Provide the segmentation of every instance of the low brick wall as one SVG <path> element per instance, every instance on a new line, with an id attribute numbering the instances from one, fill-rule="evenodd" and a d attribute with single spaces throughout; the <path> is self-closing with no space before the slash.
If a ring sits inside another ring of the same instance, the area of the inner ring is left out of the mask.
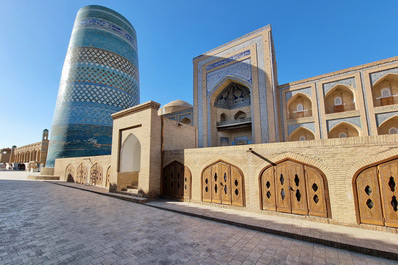
<path id="1" fill-rule="evenodd" d="M 106 175 L 111 163 L 111 158 L 110 154 L 105 156 L 96 156 L 84 157 L 64 158 L 56 159 L 55 164 L 54 171 L 54 175 L 60 176 L 60 180 L 67 181 L 67 176 L 66 171 L 68 166 L 70 166 L 72 175 L 75 179 L 77 173 L 77 169 L 81 163 L 86 170 L 87 177 L 86 184 L 90 184 L 90 172 L 92 167 L 96 164 L 100 165 L 102 168 L 102 181 L 95 185 L 105 187 L 106 185 Z"/>

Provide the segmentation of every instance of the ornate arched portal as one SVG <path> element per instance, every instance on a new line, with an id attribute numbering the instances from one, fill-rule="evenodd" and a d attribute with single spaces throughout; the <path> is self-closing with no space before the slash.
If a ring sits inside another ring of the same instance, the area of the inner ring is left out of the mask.
<path id="1" fill-rule="evenodd" d="M 206 167 L 202 173 L 202 200 L 206 202 L 219 203 L 240 206 L 245 206 L 244 178 L 243 174 L 239 168 L 223 161 L 219 161 Z"/>
<path id="2" fill-rule="evenodd" d="M 329 197 L 328 194 L 327 181 L 322 172 L 318 169 L 308 165 L 288 159 L 277 163 L 273 166 L 269 166 L 262 170 L 259 177 L 261 204 L 261 209 L 295 214 L 316 216 L 323 217 L 330 217 Z"/>

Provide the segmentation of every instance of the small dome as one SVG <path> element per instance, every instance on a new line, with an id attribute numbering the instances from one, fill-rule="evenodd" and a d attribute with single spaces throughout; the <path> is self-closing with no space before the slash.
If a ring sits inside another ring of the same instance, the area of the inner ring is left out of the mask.
<path id="1" fill-rule="evenodd" d="M 194 108 L 193 107 L 193 106 L 187 102 L 182 100 L 176 100 L 164 105 L 164 106 L 159 109 L 158 114 L 159 115 L 163 115 L 167 114 L 181 111 Z"/>

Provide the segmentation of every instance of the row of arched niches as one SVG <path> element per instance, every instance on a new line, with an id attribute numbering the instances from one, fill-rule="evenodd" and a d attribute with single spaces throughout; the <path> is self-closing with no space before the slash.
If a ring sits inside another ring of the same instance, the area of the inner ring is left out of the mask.
<path id="1" fill-rule="evenodd" d="M 106 171 L 106 176 L 107 177 L 103 178 L 103 172 L 104 174 L 103 168 L 100 164 L 96 163 L 89 168 L 85 164 L 81 163 L 76 169 L 70 164 L 66 167 L 65 174 L 67 182 L 72 182 L 80 184 L 87 184 L 101 186 L 109 187 L 110 171 L 110 167 L 109 165 Z"/>
<path id="2" fill-rule="evenodd" d="M 285 159 L 262 169 L 258 176 L 260 209 L 264 210 L 318 217 L 331 218 L 330 203 L 327 178 L 322 171 L 313 166 L 289 159 Z M 398 157 L 380 163 L 371 165 L 359 171 L 354 175 L 353 184 L 355 199 L 355 205 L 358 223 L 389 226 L 398 228 Z M 201 200 L 204 202 L 240 206 L 245 208 L 245 179 L 241 170 L 237 167 L 224 161 L 220 160 L 205 167 L 201 174 Z M 189 168 L 175 161 L 164 167 L 162 180 L 163 186 L 162 192 L 163 196 L 187 200 L 191 199 L 192 181 L 192 174 Z"/>

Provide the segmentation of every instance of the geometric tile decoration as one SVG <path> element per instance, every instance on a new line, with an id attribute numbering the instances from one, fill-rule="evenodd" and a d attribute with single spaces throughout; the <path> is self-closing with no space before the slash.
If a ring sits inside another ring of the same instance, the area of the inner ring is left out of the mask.
<path id="1" fill-rule="evenodd" d="M 65 61 L 61 78 L 50 138 L 50 144 L 46 166 L 53 167 L 56 158 L 65 157 L 88 156 L 110 154 L 111 150 L 112 124 L 111 114 L 139 104 L 140 98 L 138 62 L 136 35 L 134 28 L 124 17 L 112 10 L 99 6 L 87 6 L 79 10 L 76 18 Z M 82 151 L 82 146 L 76 143 L 84 144 L 86 148 Z"/>

